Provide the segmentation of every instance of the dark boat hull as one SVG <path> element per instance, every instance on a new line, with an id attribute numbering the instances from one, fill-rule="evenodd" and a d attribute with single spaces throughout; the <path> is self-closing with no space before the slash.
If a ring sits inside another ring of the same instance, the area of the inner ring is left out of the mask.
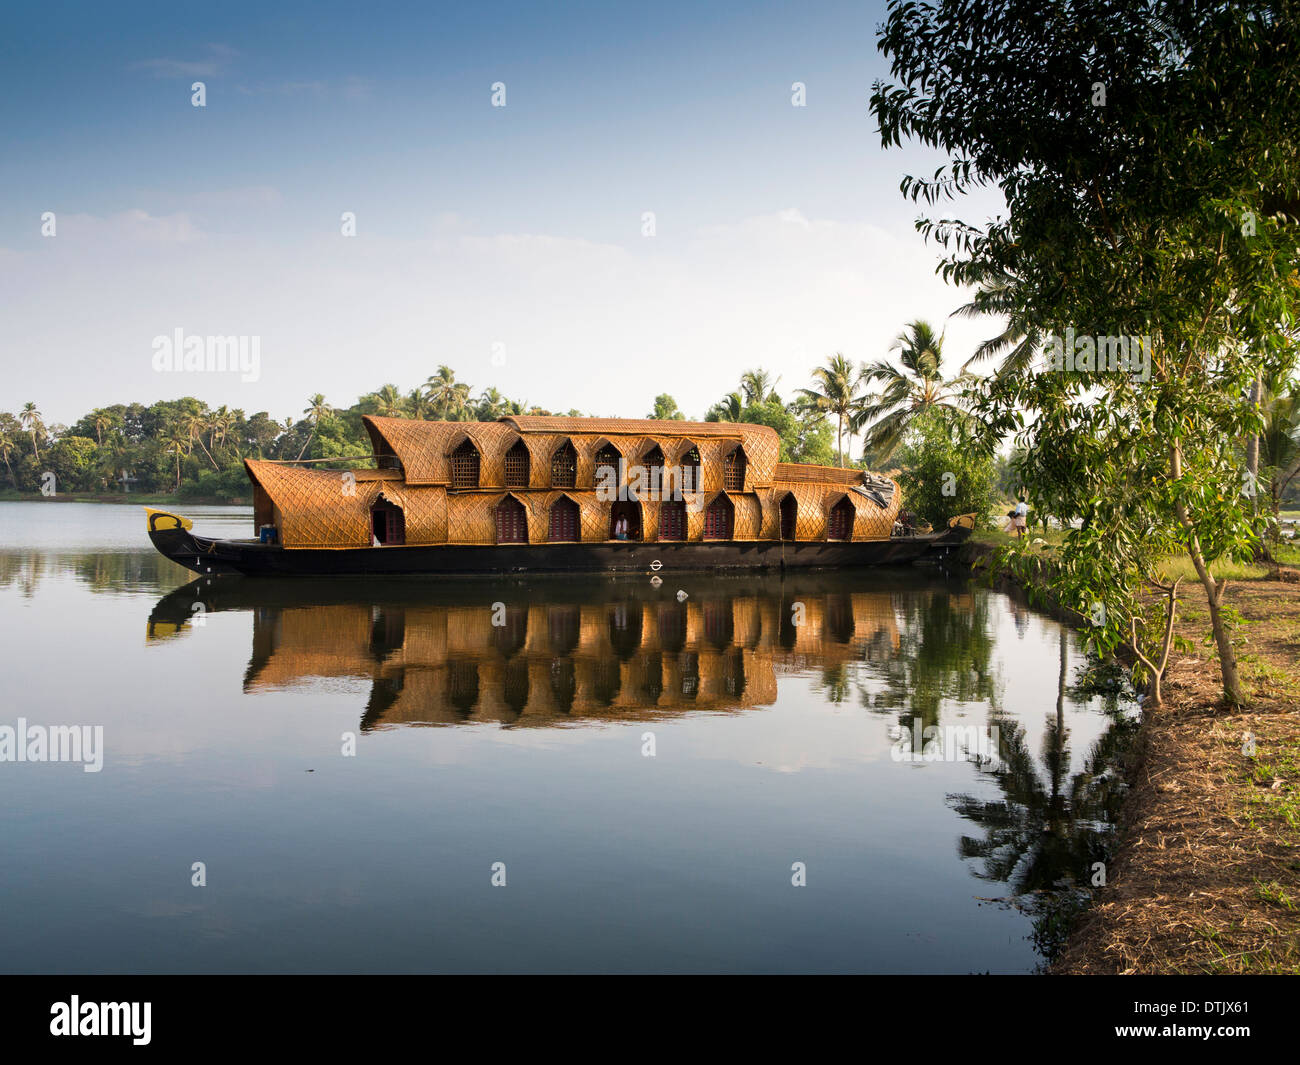
<path id="1" fill-rule="evenodd" d="M 251 576 L 299 577 L 413 575 L 452 577 L 588 574 L 651 574 L 655 573 L 763 571 L 907 564 L 948 554 L 970 535 L 962 527 L 932 534 L 857 542 L 706 541 L 702 542 L 632 542 L 403 546 L 344 549 L 291 549 L 251 541 L 207 539 L 182 528 L 150 528 L 151 541 L 164 556 L 200 574 L 236 573 Z"/>

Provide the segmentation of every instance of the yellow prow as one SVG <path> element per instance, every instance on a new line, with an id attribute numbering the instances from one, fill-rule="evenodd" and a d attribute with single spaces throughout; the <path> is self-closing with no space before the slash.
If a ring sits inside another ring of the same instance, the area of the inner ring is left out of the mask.
<path id="1" fill-rule="evenodd" d="M 182 516 L 154 508 L 144 507 L 147 515 L 147 523 L 149 531 L 158 531 L 168 529 L 181 529 L 188 530 L 192 529 L 192 522 Z"/>

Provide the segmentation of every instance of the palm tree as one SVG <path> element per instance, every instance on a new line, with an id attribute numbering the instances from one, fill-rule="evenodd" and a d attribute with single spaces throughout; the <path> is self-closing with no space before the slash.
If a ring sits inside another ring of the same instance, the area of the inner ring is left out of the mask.
<path id="1" fill-rule="evenodd" d="M 11 484 L 15 488 L 17 488 L 17 481 L 11 463 L 11 456 L 17 451 L 17 444 L 8 433 L 0 433 L 0 454 L 6 466 Z"/>
<path id="2" fill-rule="evenodd" d="M 405 404 L 407 414 L 414 420 L 428 420 L 433 411 L 429 395 L 421 388 L 417 387 L 409 392 L 406 397 Z"/>
<path id="3" fill-rule="evenodd" d="M 936 336 L 931 325 L 923 320 L 916 320 L 898 336 L 890 349 L 900 351 L 901 370 L 883 359 L 864 368 L 864 381 L 868 383 L 883 382 L 883 388 L 861 407 L 860 423 L 867 427 L 864 443 L 878 462 L 888 458 L 899 445 L 916 417 L 927 410 L 936 409 L 964 422 L 968 416 L 962 408 L 962 391 L 970 376 L 964 371 L 950 381 L 943 376 L 943 335 Z"/>
<path id="4" fill-rule="evenodd" d="M 454 371 L 446 365 L 440 365 L 437 373 L 427 379 L 425 386 L 437 415 L 441 420 L 462 420 L 467 410 L 471 386 L 456 381 Z"/>
<path id="5" fill-rule="evenodd" d="M 1268 472 L 1273 537 L 1277 537 L 1279 533 L 1278 521 L 1283 497 L 1290 484 L 1300 473 L 1300 385 L 1292 384 L 1287 392 L 1264 391 L 1261 402 L 1264 426 L 1259 438 L 1259 465 Z"/>
<path id="6" fill-rule="evenodd" d="M 777 398 L 774 390 L 775 384 L 779 381 L 779 377 L 773 380 L 771 374 L 760 367 L 746 372 L 742 375 L 740 383 L 740 390 L 746 405 L 760 404 Z"/>
<path id="7" fill-rule="evenodd" d="M 41 414 L 34 403 L 29 400 L 24 406 L 18 417 L 22 427 L 30 433 L 32 441 L 35 459 L 39 462 L 39 450 L 37 438 L 38 431 L 44 428 Z"/>
<path id="8" fill-rule="evenodd" d="M 711 407 L 706 416 L 706 421 L 717 422 L 740 422 L 744 407 L 744 401 L 739 392 L 732 392 Z"/>
<path id="9" fill-rule="evenodd" d="M 164 452 L 172 454 L 175 460 L 176 478 L 174 491 L 178 492 L 181 484 L 181 462 L 183 457 L 189 453 L 191 439 L 181 426 L 173 426 L 164 437 Z"/>
<path id="10" fill-rule="evenodd" d="M 334 413 L 333 408 L 327 403 L 323 394 L 317 393 L 310 398 L 308 407 L 303 412 L 311 426 L 311 430 L 296 459 L 301 459 L 312 441 L 322 419 L 331 417 Z"/>
<path id="11" fill-rule="evenodd" d="M 1042 331 L 1022 316 L 1015 302 L 1016 276 L 1002 269 L 990 267 L 977 282 L 976 292 L 972 300 L 956 309 L 950 317 L 977 318 L 987 315 L 1007 315 L 1007 324 L 999 335 L 980 344 L 962 367 L 963 373 L 975 364 L 991 358 L 1002 358 L 994 372 L 995 377 L 1011 376 L 1028 370 L 1044 339 Z"/>
<path id="12" fill-rule="evenodd" d="M 210 420 L 196 409 L 181 415 L 180 420 L 180 427 L 190 441 L 197 442 L 215 469 L 220 469 L 209 449 L 204 445 L 202 437 L 203 432 L 209 429 Z"/>
<path id="13" fill-rule="evenodd" d="M 837 352 L 825 366 L 815 369 L 812 374 L 816 388 L 799 390 L 802 406 L 811 412 L 823 415 L 834 415 L 837 420 L 837 445 L 838 463 L 842 468 L 845 464 L 843 442 L 846 419 L 849 421 L 850 439 L 854 430 L 852 419 L 862 407 L 863 399 L 860 393 L 866 380 L 864 369 L 855 367 L 850 359 Z"/>
<path id="14" fill-rule="evenodd" d="M 495 387 L 491 387 L 484 390 L 478 399 L 475 413 L 478 420 L 487 421 L 495 420 L 503 414 L 508 403 Z"/>
<path id="15" fill-rule="evenodd" d="M 97 444 L 102 447 L 103 443 L 103 435 L 106 430 L 114 426 L 115 420 L 111 413 L 101 408 L 96 408 L 91 413 L 90 417 L 92 425 L 96 432 Z"/>

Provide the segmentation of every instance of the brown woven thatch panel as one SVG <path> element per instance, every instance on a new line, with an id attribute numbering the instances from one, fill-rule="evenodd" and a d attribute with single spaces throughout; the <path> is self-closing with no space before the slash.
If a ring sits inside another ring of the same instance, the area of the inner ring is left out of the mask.
<path id="1" fill-rule="evenodd" d="M 504 467 L 505 454 L 521 436 L 513 427 L 501 422 L 463 422 L 465 435 L 471 439 L 480 451 L 480 488 L 500 488 L 505 486 Z M 454 435 L 448 442 L 448 454 L 459 444 L 460 438 Z"/>
<path id="2" fill-rule="evenodd" d="M 779 505 L 781 497 L 785 494 L 786 488 L 764 488 L 755 493 L 761 507 L 761 517 L 758 538 L 766 540 L 774 540 L 780 538 L 780 512 Z"/>
<path id="3" fill-rule="evenodd" d="M 740 425 L 743 434 L 747 468 L 744 488 L 746 492 L 771 485 L 774 479 L 780 451 L 780 439 L 776 431 L 766 426 L 748 425 Z"/>
<path id="4" fill-rule="evenodd" d="M 504 497 L 505 493 L 453 492 L 447 497 L 448 525 L 448 542 L 463 544 L 492 544 L 496 543 L 495 509 L 498 502 Z"/>
<path id="5" fill-rule="evenodd" d="M 658 540 L 660 508 L 660 502 L 655 500 L 647 500 L 642 502 L 642 537 L 644 541 L 651 542 Z"/>
<path id="6" fill-rule="evenodd" d="M 831 483 L 838 484 L 862 484 L 862 470 L 839 468 L 797 463 L 777 463 L 775 471 L 775 479 L 779 481 Z"/>
<path id="7" fill-rule="evenodd" d="M 890 537 L 902 502 L 902 491 L 896 486 L 888 508 L 881 508 L 875 502 L 851 490 L 848 494 L 855 507 L 855 517 L 853 531 L 853 540 L 867 540 L 886 539 Z"/>
<path id="8" fill-rule="evenodd" d="M 446 484 L 449 480 L 449 468 L 447 460 L 448 442 L 470 423 L 414 420 L 410 419 L 362 416 L 373 432 L 377 432 L 399 458 L 408 484 Z"/>
<path id="9" fill-rule="evenodd" d="M 735 507 L 733 538 L 739 540 L 753 540 L 759 538 L 762 521 L 762 510 L 760 501 L 756 495 L 739 495 L 733 493 L 729 495 Z"/>
<path id="10" fill-rule="evenodd" d="M 367 499 L 367 507 L 372 506 L 380 496 L 402 508 L 405 522 L 405 543 L 415 545 L 440 544 L 447 542 L 448 523 L 446 490 L 441 486 L 406 487 L 389 482 L 377 482 L 368 486 L 370 490 Z"/>
<path id="11" fill-rule="evenodd" d="M 566 438 L 556 434 L 530 434 L 522 436 L 531 456 L 530 469 L 530 487 L 537 489 L 546 489 L 551 487 L 551 464 L 554 453 Z"/>
<path id="12" fill-rule="evenodd" d="M 345 477 L 342 471 L 309 470 L 256 460 L 246 460 L 245 465 L 251 479 L 264 490 L 278 513 L 280 542 L 287 548 L 312 547 L 334 548 L 366 546 L 371 543 L 370 520 L 368 498 L 372 490 L 377 494 L 379 481 L 365 487 Z"/>
<path id="13" fill-rule="evenodd" d="M 779 482 L 773 486 L 772 496 L 777 523 L 772 532 L 773 539 L 779 537 L 779 510 L 781 502 L 787 494 L 793 495 L 796 502 L 796 539 L 800 541 L 826 539 L 826 512 L 824 501 L 832 486 L 817 483 Z M 842 488 L 834 488 L 836 496 L 844 494 Z"/>

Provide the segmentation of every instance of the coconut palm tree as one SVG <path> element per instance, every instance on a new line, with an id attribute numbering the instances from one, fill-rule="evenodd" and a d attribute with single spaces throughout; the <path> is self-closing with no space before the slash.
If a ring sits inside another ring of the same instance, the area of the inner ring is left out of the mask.
<path id="1" fill-rule="evenodd" d="M 732 392 L 711 407 L 706 416 L 706 421 L 719 422 L 740 422 L 745 404 L 743 398 L 739 392 Z"/>
<path id="2" fill-rule="evenodd" d="M 174 491 L 178 492 L 181 484 L 181 461 L 191 450 L 191 438 L 182 426 L 176 425 L 169 429 L 163 439 L 164 453 L 171 454 L 175 459 L 176 478 Z"/>
<path id="3" fill-rule="evenodd" d="M 308 407 L 303 412 L 311 426 L 311 430 L 297 457 L 301 459 L 312 441 L 322 420 L 333 416 L 334 412 L 333 408 L 327 403 L 323 394 L 316 393 L 310 398 Z"/>
<path id="4" fill-rule="evenodd" d="M 774 388 L 781 378 L 773 379 L 770 373 L 759 367 L 741 374 L 740 391 L 745 401 L 745 405 L 758 404 L 777 398 Z"/>
<path id="5" fill-rule="evenodd" d="M 38 431 L 44 430 L 44 426 L 41 413 L 37 408 L 34 402 L 28 401 L 24 406 L 18 417 L 22 427 L 30 433 L 35 457 L 39 463 L 39 450 L 37 437 Z"/>
<path id="6" fill-rule="evenodd" d="M 407 414 L 414 420 L 428 420 L 434 411 L 429 395 L 424 389 L 418 387 L 407 393 L 405 404 Z"/>
<path id="7" fill-rule="evenodd" d="M 6 466 L 11 484 L 15 488 L 17 488 L 17 481 L 11 463 L 11 457 L 17 450 L 17 444 L 7 432 L 0 432 L 0 454 Z"/>
<path id="8" fill-rule="evenodd" d="M 508 403 L 495 387 L 491 387 L 484 390 L 478 399 L 475 413 L 478 420 L 488 421 L 498 419 L 505 411 Z"/>
<path id="9" fill-rule="evenodd" d="M 933 408 L 952 416 L 956 422 L 963 423 L 969 418 L 962 406 L 964 388 L 971 376 L 963 371 L 954 378 L 946 379 L 943 374 L 943 336 L 935 334 L 932 325 L 922 320 L 911 322 L 890 348 L 899 352 L 902 369 L 882 359 L 864 368 L 863 380 L 867 383 L 882 382 L 883 388 L 860 407 L 859 424 L 866 428 L 865 447 L 872 452 L 877 462 L 887 459 L 900 444 L 913 421 L 920 413 Z"/>
<path id="10" fill-rule="evenodd" d="M 852 421 L 864 402 L 861 393 L 866 380 L 864 368 L 856 367 L 850 359 L 838 352 L 822 367 L 815 368 L 812 375 L 816 386 L 812 389 L 799 389 L 800 405 L 811 413 L 834 416 L 837 420 L 836 442 L 839 466 L 843 467 L 845 463 L 843 440 L 847 421 L 849 424 L 850 440 L 854 431 Z"/>
<path id="11" fill-rule="evenodd" d="M 1278 520 L 1283 497 L 1292 481 L 1300 474 L 1300 385 L 1293 383 L 1287 392 L 1264 391 L 1261 401 L 1264 427 L 1259 437 L 1259 464 L 1268 474 L 1273 537 L 1279 534 Z"/>
<path id="12" fill-rule="evenodd" d="M 436 374 L 427 379 L 425 386 L 438 418 L 444 420 L 463 420 L 468 408 L 470 389 L 470 385 L 455 381 L 455 372 L 447 365 L 440 365 Z"/>
<path id="13" fill-rule="evenodd" d="M 1043 343 L 1044 335 L 1038 327 L 1025 319 L 1016 305 L 1015 296 L 1016 279 L 1012 273 L 996 268 L 989 268 L 977 282 L 974 298 L 954 311 L 950 317 L 977 318 L 987 315 L 1002 315 L 1007 317 L 1007 325 L 998 335 L 980 344 L 962 366 L 962 373 L 981 362 L 996 358 L 1001 359 L 994 371 L 994 377 L 1010 376 L 1029 370 L 1036 353 Z"/>
<path id="14" fill-rule="evenodd" d="M 203 433 L 209 430 L 210 418 L 196 410 L 191 410 L 181 415 L 179 421 L 181 430 L 185 433 L 191 442 L 197 442 L 212 465 L 214 469 L 220 469 L 208 448 L 203 441 Z"/>

